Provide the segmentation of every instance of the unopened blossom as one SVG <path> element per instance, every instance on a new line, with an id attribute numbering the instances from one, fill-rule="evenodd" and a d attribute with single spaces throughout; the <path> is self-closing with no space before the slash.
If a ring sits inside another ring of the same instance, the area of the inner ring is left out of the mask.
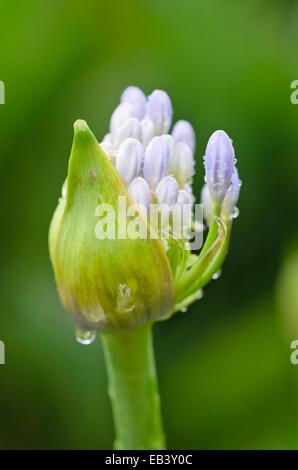
<path id="1" fill-rule="evenodd" d="M 182 142 L 188 145 L 191 149 L 193 153 L 195 152 L 196 142 L 195 134 L 194 130 L 192 126 L 188 121 L 184 120 L 180 120 L 176 122 L 177 123 L 173 126 L 172 135 L 176 143 L 177 142 Z"/>
<path id="2" fill-rule="evenodd" d="M 205 162 L 206 180 L 212 200 L 216 203 L 222 203 L 226 193 L 230 185 L 235 166 L 235 152 L 230 138 L 223 130 L 218 130 L 212 134 L 208 142 L 205 153 Z"/>
<path id="3" fill-rule="evenodd" d="M 121 144 L 119 148 L 115 166 L 122 179 L 124 183 L 128 185 L 133 179 L 140 175 L 141 168 L 143 160 L 144 151 L 143 146 L 138 140 L 132 138 L 128 138 Z"/>
<path id="4" fill-rule="evenodd" d="M 241 185 L 237 168 L 235 168 L 231 179 L 231 184 L 227 192 L 223 201 L 222 210 L 222 215 L 225 217 L 232 217 L 234 213 L 239 197 Z"/>
<path id="5" fill-rule="evenodd" d="M 166 176 L 159 182 L 156 188 L 155 192 L 158 203 L 162 204 L 166 204 L 170 206 L 174 205 L 177 201 L 178 197 L 179 189 L 178 185 L 175 179 L 171 176 Z"/>
<path id="6" fill-rule="evenodd" d="M 134 178 L 131 182 L 128 187 L 128 191 L 133 200 L 139 207 L 142 213 L 147 216 L 148 211 L 151 200 L 151 191 L 149 186 L 145 179 L 139 176 L 139 177 Z"/>
<path id="7" fill-rule="evenodd" d="M 129 103 L 133 106 L 134 110 L 134 116 L 138 118 L 140 120 L 142 120 L 145 114 L 146 104 L 147 100 L 145 94 L 137 87 L 133 86 L 129 86 L 129 87 L 125 89 L 121 96 L 121 103 Z"/>
<path id="8" fill-rule="evenodd" d="M 146 116 L 153 122 L 156 134 L 160 135 L 168 133 L 171 126 L 173 112 L 171 100 L 166 92 L 161 90 L 156 90 L 150 95 L 149 95 L 146 107 Z"/>
<path id="9" fill-rule="evenodd" d="M 201 194 L 201 203 L 203 206 L 203 214 L 204 218 L 208 225 L 209 225 L 211 220 L 212 214 L 212 201 L 209 189 L 207 184 L 205 184 L 202 189 Z"/>
<path id="10" fill-rule="evenodd" d="M 112 136 L 112 141 L 114 146 L 117 147 L 126 139 L 129 138 L 133 138 L 137 139 L 141 141 L 142 133 L 140 121 L 136 118 L 129 118 L 124 122 L 123 122 L 121 126 L 115 130 Z"/>
<path id="11" fill-rule="evenodd" d="M 179 182 L 180 187 L 184 187 L 185 184 L 191 180 L 194 173 L 194 165 L 195 165 L 193 152 L 190 147 L 186 143 L 182 142 L 178 142 L 175 146 L 175 165 L 174 174 Z"/>
<path id="12" fill-rule="evenodd" d="M 162 178 L 166 175 L 168 171 L 169 155 L 169 150 L 167 142 L 161 137 L 154 137 L 149 143 L 145 150 L 143 170 L 143 177 L 145 178 L 152 190 L 154 190 L 157 185 Z"/>

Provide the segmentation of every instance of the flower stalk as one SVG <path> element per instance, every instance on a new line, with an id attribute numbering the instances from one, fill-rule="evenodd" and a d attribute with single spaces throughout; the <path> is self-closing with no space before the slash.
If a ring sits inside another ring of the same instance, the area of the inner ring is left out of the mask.
<path id="1" fill-rule="evenodd" d="M 108 389 L 113 411 L 116 435 L 114 446 L 117 450 L 165 449 L 165 438 L 162 427 L 161 414 L 152 338 L 152 324 L 148 323 L 144 326 L 132 329 L 100 333 L 106 361 L 109 385 Z"/>

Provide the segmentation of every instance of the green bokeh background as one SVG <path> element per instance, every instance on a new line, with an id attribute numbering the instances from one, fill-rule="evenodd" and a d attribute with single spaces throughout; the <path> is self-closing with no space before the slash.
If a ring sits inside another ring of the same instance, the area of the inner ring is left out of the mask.
<path id="1" fill-rule="evenodd" d="M 72 137 L 72 124 L 78 118 L 86 119 L 99 139 L 106 132 L 110 116 L 123 89 L 130 84 L 139 85 L 147 94 L 156 88 L 165 89 L 172 98 L 176 119 L 184 118 L 193 122 L 198 140 L 195 192 L 198 196 L 203 180 L 202 156 L 209 135 L 216 129 L 225 129 L 233 138 L 243 185 L 239 206 L 240 216 L 235 223 L 230 253 L 220 279 L 206 288 L 204 297 L 187 311 L 155 327 L 156 354 L 168 448 L 193 449 L 273 448 L 280 449 L 298 448 L 298 367 L 290 363 L 290 342 L 298 337 L 298 138 L 297 133 L 298 107 L 290 103 L 290 83 L 298 77 L 297 53 L 298 41 L 298 1 L 267 0 L 146 0 L 106 1 L 84 0 L 0 0 L 0 78 L 6 84 L 6 104 L 0 106 L 1 223 L 0 304 L 0 338 L 6 346 L 6 364 L 0 366 L 0 449 L 77 449 L 112 448 L 113 429 L 102 350 L 99 339 L 88 348 L 75 342 L 73 324 L 59 304 L 48 256 L 47 239 L 48 227 L 66 172 Z"/>

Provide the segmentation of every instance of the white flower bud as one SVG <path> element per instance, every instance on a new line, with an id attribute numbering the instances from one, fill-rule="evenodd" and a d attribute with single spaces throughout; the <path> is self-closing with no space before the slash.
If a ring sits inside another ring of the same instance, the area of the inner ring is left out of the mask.
<path id="1" fill-rule="evenodd" d="M 124 141 L 124 140 L 128 138 L 132 138 L 136 139 L 140 141 L 141 139 L 141 127 L 140 122 L 138 119 L 134 118 L 130 118 L 122 124 L 115 132 L 113 135 L 113 142 L 116 148 L 117 147 Z"/>
<path id="2" fill-rule="evenodd" d="M 235 166 L 235 154 L 231 139 L 229 137 L 224 131 L 218 130 L 213 133 L 210 138 L 207 145 L 205 155 L 205 163 L 206 181 L 208 185 L 211 197 L 217 204 L 222 202 L 230 185 Z"/>
<path id="3" fill-rule="evenodd" d="M 242 184 L 239 178 L 238 171 L 235 167 L 231 180 L 231 184 L 227 192 L 223 201 L 222 210 L 222 214 L 227 217 L 233 217 L 237 202 L 238 202 L 241 185 Z"/>
<path id="4" fill-rule="evenodd" d="M 155 190 L 156 197 L 159 204 L 167 204 L 169 207 L 177 202 L 179 189 L 178 185 L 175 179 L 171 176 L 166 176 L 159 182 Z"/>
<path id="5" fill-rule="evenodd" d="M 186 190 L 179 190 L 177 202 L 180 206 L 192 204 L 192 200 L 190 196 Z"/>
<path id="6" fill-rule="evenodd" d="M 143 175 L 146 180 L 151 188 L 154 189 L 161 179 L 166 175 L 168 168 L 169 155 L 169 151 L 168 146 L 165 140 L 161 137 L 154 137 L 150 142 L 145 150 L 143 171 Z"/>
<path id="7" fill-rule="evenodd" d="M 128 86 L 123 92 L 121 96 L 121 103 L 127 103 L 125 102 L 132 104 L 134 108 L 135 118 L 136 116 L 139 120 L 143 119 L 145 113 L 146 103 L 147 100 L 145 95 L 140 88 L 133 86 Z"/>
<path id="8" fill-rule="evenodd" d="M 195 148 L 196 144 L 195 134 L 194 130 L 192 126 L 188 121 L 184 120 L 180 120 L 175 123 L 175 124 L 173 128 L 172 133 L 174 139 L 176 143 L 183 142 L 187 144 L 191 149 L 193 153 L 195 152 Z"/>
<path id="9" fill-rule="evenodd" d="M 118 105 L 114 111 L 111 117 L 110 124 L 110 132 L 112 135 L 112 140 L 114 139 L 114 135 L 116 131 L 120 128 L 122 124 L 130 118 L 132 117 L 136 117 L 136 113 L 132 104 L 127 102 Z"/>
<path id="10" fill-rule="evenodd" d="M 175 144 L 175 142 L 172 136 L 168 134 L 166 134 L 161 137 L 164 139 L 168 146 L 169 154 L 169 163 L 168 170 L 169 174 L 175 174 L 176 164 Z"/>
<path id="11" fill-rule="evenodd" d="M 122 179 L 125 184 L 127 185 L 135 178 L 140 174 L 144 151 L 142 144 L 137 140 L 132 138 L 128 138 L 120 145 L 116 162 L 116 168 Z"/>
<path id="12" fill-rule="evenodd" d="M 139 207 L 141 212 L 146 216 L 150 204 L 151 198 L 151 192 L 148 184 L 146 180 L 141 177 L 137 177 L 131 181 L 128 187 L 128 191 L 133 200 Z"/>
<path id="13" fill-rule="evenodd" d="M 155 133 L 154 126 L 153 122 L 149 119 L 148 118 L 144 118 L 141 122 L 142 144 L 143 143 L 144 146 L 147 146 L 150 141 L 154 137 Z"/>
<path id="14" fill-rule="evenodd" d="M 168 132 L 170 128 L 172 120 L 172 113 L 173 115 L 172 105 L 169 97 L 165 91 L 159 90 L 155 90 L 148 98 L 146 109 L 146 116 L 153 121 L 155 129 L 155 134 L 160 135 Z"/>
<path id="15" fill-rule="evenodd" d="M 213 206 L 211 197 L 209 189 L 207 184 L 205 184 L 202 189 L 201 194 L 201 203 L 203 206 L 203 214 L 204 218 L 208 225 L 210 224 L 212 215 L 212 206 Z"/>
<path id="16" fill-rule="evenodd" d="M 190 147 L 186 144 L 182 142 L 176 143 L 175 150 L 176 166 L 175 175 L 181 187 L 188 181 L 190 181 L 194 173 L 194 160 L 192 151 Z"/>
<path id="17" fill-rule="evenodd" d="M 195 202 L 195 197 L 193 193 L 192 186 L 191 184 L 187 183 L 186 184 L 185 182 L 184 189 L 187 193 L 190 198 L 192 204 L 196 203 Z"/>

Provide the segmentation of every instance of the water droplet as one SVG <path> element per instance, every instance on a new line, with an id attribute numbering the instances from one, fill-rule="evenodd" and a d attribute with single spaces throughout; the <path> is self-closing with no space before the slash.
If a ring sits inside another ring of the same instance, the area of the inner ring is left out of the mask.
<path id="1" fill-rule="evenodd" d="M 235 219 L 238 217 L 240 212 L 238 208 L 236 207 L 235 206 L 232 216 L 232 218 Z"/>
<path id="2" fill-rule="evenodd" d="M 217 280 L 221 275 L 221 270 L 218 270 L 217 272 L 212 275 L 212 278 L 213 280 Z"/>
<path id="3" fill-rule="evenodd" d="M 203 298 L 204 294 L 204 293 L 203 289 L 199 289 L 196 294 L 196 299 L 199 300 Z"/>
<path id="4" fill-rule="evenodd" d="M 117 309 L 119 313 L 128 313 L 134 310 L 135 308 L 135 304 L 134 304 L 131 292 L 131 288 L 126 284 L 119 284 L 118 288 Z"/>
<path id="5" fill-rule="evenodd" d="M 96 331 L 94 330 L 86 330 L 79 328 L 77 328 L 76 333 L 76 341 L 81 344 L 85 345 L 89 345 L 90 344 L 95 340 L 96 336 Z"/>
<path id="6" fill-rule="evenodd" d="M 188 310 L 188 308 L 186 307 L 182 307 L 180 311 L 183 313 L 186 313 Z"/>

